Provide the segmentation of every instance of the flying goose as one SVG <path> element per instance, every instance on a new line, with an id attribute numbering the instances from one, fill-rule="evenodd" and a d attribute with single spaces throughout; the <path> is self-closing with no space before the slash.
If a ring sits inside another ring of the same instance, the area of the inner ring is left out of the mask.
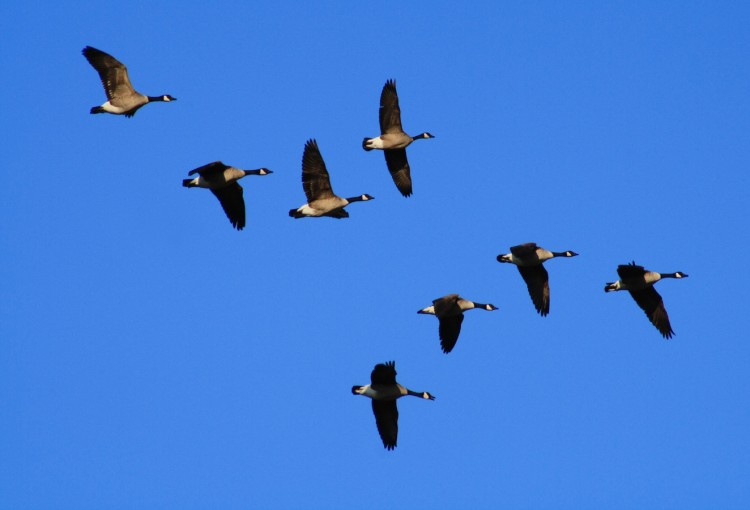
<path id="1" fill-rule="evenodd" d="M 243 197 L 243 187 L 236 181 L 248 175 L 266 175 L 274 172 L 265 168 L 253 170 L 243 170 L 223 164 L 221 161 L 216 161 L 190 171 L 188 175 L 199 175 L 191 179 L 183 179 L 183 186 L 188 188 L 197 187 L 210 189 L 219 201 L 232 226 L 241 231 L 246 225 L 245 205 Z"/>
<path id="2" fill-rule="evenodd" d="M 82 50 L 83 55 L 98 73 L 108 99 L 103 105 L 91 108 L 90 114 L 106 113 L 117 114 L 123 114 L 127 117 L 132 117 L 139 108 L 150 102 L 161 101 L 167 102 L 177 100 L 170 95 L 152 96 L 146 96 L 135 91 L 130 81 L 126 66 L 110 55 L 89 45 Z"/>
<path id="3" fill-rule="evenodd" d="M 657 282 L 663 278 L 684 278 L 689 276 L 683 272 L 665 273 L 660 273 L 646 270 L 641 266 L 636 265 L 634 261 L 630 264 L 619 265 L 617 270 L 620 280 L 605 285 L 605 292 L 628 290 L 635 301 L 645 313 L 651 322 L 659 331 L 666 340 L 674 335 L 662 298 L 653 286 Z"/>
<path id="4" fill-rule="evenodd" d="M 552 252 L 538 246 L 534 243 L 526 243 L 509 248 L 511 253 L 497 256 L 497 261 L 501 263 L 511 263 L 516 265 L 527 286 L 529 294 L 537 311 L 542 317 L 549 314 L 550 295 L 548 271 L 543 266 L 544 262 L 555 257 L 573 257 L 579 255 L 573 251 L 557 252 Z"/>
<path id="5" fill-rule="evenodd" d="M 371 384 L 363 386 L 352 386 L 352 394 L 365 396 L 372 399 L 372 407 L 378 430 L 384 446 L 388 450 L 392 450 L 397 446 L 398 424 L 398 412 L 396 400 L 402 396 L 409 395 L 425 399 L 434 400 L 434 396 L 427 392 L 417 392 L 410 390 L 396 382 L 395 362 L 391 361 L 384 364 L 377 364 L 371 374 Z"/>
<path id="6" fill-rule="evenodd" d="M 302 183 L 308 202 L 298 208 L 289 210 L 289 216 L 295 218 L 328 216 L 339 219 L 349 217 L 349 213 L 343 209 L 352 202 L 371 200 L 375 198 L 367 194 L 345 199 L 338 196 L 333 193 L 330 183 L 329 175 L 315 139 L 310 139 L 305 144 L 302 161 Z"/>
<path id="7" fill-rule="evenodd" d="M 406 155 L 406 147 L 416 140 L 420 139 L 435 138 L 432 134 L 425 132 L 412 137 L 405 133 L 402 128 L 399 104 L 395 80 L 387 80 L 381 92 L 379 116 L 381 135 L 375 138 L 364 138 L 363 147 L 365 151 L 379 149 L 384 151 L 387 166 L 394 182 L 403 196 L 408 198 L 412 193 L 412 183 L 410 175 L 410 169 Z"/>
<path id="8" fill-rule="evenodd" d="M 463 313 L 468 310 L 475 309 L 480 309 L 492 311 L 498 308 L 491 304 L 483 304 L 467 300 L 462 298 L 457 294 L 450 294 L 443 297 L 433 300 L 433 305 L 429 306 L 418 311 L 417 314 L 431 314 L 436 316 L 439 320 L 439 335 L 443 352 L 447 353 L 451 352 L 457 341 L 464 317 Z"/>

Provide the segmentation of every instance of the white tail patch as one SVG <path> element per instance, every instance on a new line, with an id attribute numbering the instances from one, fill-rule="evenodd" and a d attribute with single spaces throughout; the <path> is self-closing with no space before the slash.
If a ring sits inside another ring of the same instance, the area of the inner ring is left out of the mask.
<path id="1" fill-rule="evenodd" d="M 377 137 L 375 138 L 369 139 L 366 143 L 368 148 L 378 149 L 382 149 L 384 148 L 383 141 L 381 137 Z"/>

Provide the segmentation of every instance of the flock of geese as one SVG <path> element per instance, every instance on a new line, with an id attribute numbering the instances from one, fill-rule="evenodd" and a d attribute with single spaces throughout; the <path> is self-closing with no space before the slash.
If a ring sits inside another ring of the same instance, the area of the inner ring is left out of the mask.
<path id="1" fill-rule="evenodd" d="M 395 80 L 388 80 L 383 87 L 380 99 L 379 119 L 381 135 L 364 139 L 362 145 L 365 151 L 382 150 L 391 176 L 399 192 L 405 197 L 412 195 L 412 180 L 405 149 L 415 140 L 435 138 L 427 132 L 411 137 L 402 130 L 401 116 Z M 302 184 L 307 203 L 288 212 L 291 218 L 318 217 L 324 216 L 339 219 L 350 217 L 345 207 L 354 202 L 367 201 L 375 198 L 367 194 L 344 198 L 333 193 L 327 169 L 316 140 L 311 138 L 305 143 L 302 160 Z M 131 117 L 143 106 L 152 102 L 169 102 L 177 100 L 172 95 L 148 96 L 137 92 L 131 84 L 126 66 L 110 55 L 88 45 L 81 52 L 98 73 L 107 97 L 105 104 L 91 108 L 90 114 L 107 113 Z M 436 399 L 428 392 L 415 392 L 396 382 L 395 361 L 375 365 L 371 375 L 370 384 L 352 387 L 352 394 L 370 397 L 377 427 L 385 449 L 392 450 L 397 446 L 398 424 L 397 398 L 408 395 L 430 400 Z M 191 170 L 187 175 L 196 177 L 183 180 L 183 186 L 209 189 L 215 195 L 233 227 L 241 231 L 245 226 L 245 207 L 242 188 L 237 181 L 249 175 L 263 176 L 273 173 L 268 168 L 243 170 L 216 161 Z M 653 285 L 663 278 L 683 278 L 689 276 L 683 272 L 665 273 L 649 271 L 633 262 L 616 268 L 620 280 L 605 284 L 605 292 L 627 290 L 662 336 L 667 339 L 674 335 L 662 298 Z M 510 253 L 497 256 L 497 262 L 514 264 L 523 278 L 536 311 L 542 316 L 548 315 L 550 303 L 549 275 L 543 264 L 548 260 L 559 257 L 570 258 L 579 255 L 573 251 L 553 252 L 531 243 L 510 247 Z M 439 322 L 439 338 L 442 351 L 449 354 L 456 345 L 466 311 L 474 309 L 493 311 L 498 307 L 465 299 L 456 294 L 450 294 L 433 300 L 432 304 L 416 313 L 435 315 Z"/>

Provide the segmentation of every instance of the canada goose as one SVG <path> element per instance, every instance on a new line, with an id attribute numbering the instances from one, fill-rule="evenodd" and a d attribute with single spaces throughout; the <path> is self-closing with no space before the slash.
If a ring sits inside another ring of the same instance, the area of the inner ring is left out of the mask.
<path id="1" fill-rule="evenodd" d="M 662 298 L 653 286 L 657 282 L 663 278 L 684 278 L 689 276 L 683 272 L 665 273 L 660 273 L 646 270 L 641 266 L 636 265 L 634 261 L 630 264 L 619 265 L 617 270 L 620 280 L 605 284 L 605 292 L 628 290 L 635 301 L 645 313 L 651 322 L 660 332 L 665 339 L 671 338 L 674 334 Z"/>
<path id="2" fill-rule="evenodd" d="M 497 261 L 503 263 L 512 263 L 516 265 L 527 286 L 529 294 L 538 313 L 543 317 L 549 314 L 550 295 L 548 273 L 542 264 L 553 257 L 573 257 L 579 255 L 573 251 L 557 252 L 552 252 L 538 246 L 534 243 L 526 243 L 509 248 L 511 253 L 497 256 Z"/>
<path id="3" fill-rule="evenodd" d="M 498 308 L 491 304 L 483 304 L 467 300 L 462 298 L 457 294 L 450 294 L 434 300 L 432 305 L 418 311 L 417 314 L 431 314 L 436 316 L 439 320 L 439 335 L 443 352 L 447 353 L 451 352 L 457 341 L 464 317 L 463 312 L 472 309 L 483 309 L 488 311 L 492 311 Z"/>
<path id="4" fill-rule="evenodd" d="M 343 209 L 352 202 L 371 200 L 375 198 L 367 194 L 345 199 L 338 196 L 333 193 L 330 183 L 329 175 L 315 139 L 310 139 L 305 143 L 302 162 L 302 183 L 308 202 L 298 208 L 289 210 L 289 216 L 295 218 L 328 216 L 339 219 L 349 217 L 349 213 Z"/>
<path id="5" fill-rule="evenodd" d="M 424 399 L 435 400 L 434 396 L 427 392 L 417 392 L 410 390 L 396 382 L 395 362 L 391 361 L 384 364 L 377 364 L 371 374 L 371 384 L 363 386 L 352 386 L 352 394 L 365 396 L 372 399 L 372 407 L 378 430 L 384 446 L 388 450 L 392 450 L 397 446 L 398 424 L 398 412 L 396 400 L 406 395 L 416 396 Z"/>
<path id="6" fill-rule="evenodd" d="M 191 179 L 183 179 L 183 187 L 198 187 L 210 189 L 219 200 L 224 211 L 231 223 L 238 230 L 242 230 L 245 226 L 246 222 L 245 205 L 243 197 L 243 189 L 237 181 L 248 175 L 266 175 L 274 172 L 265 168 L 253 170 L 243 170 L 223 164 L 221 161 L 216 161 L 190 171 L 188 175 L 198 174 L 198 177 Z"/>
<path id="7" fill-rule="evenodd" d="M 135 91 L 130 81 L 126 66 L 110 55 L 90 46 L 86 46 L 81 52 L 98 73 L 105 90 L 108 100 L 101 106 L 92 107 L 90 113 L 95 114 L 100 113 L 123 114 L 127 117 L 132 117 L 139 108 L 150 102 L 161 101 L 167 102 L 177 100 L 170 95 L 152 96 L 146 96 Z"/>
<path id="8" fill-rule="evenodd" d="M 363 147 L 365 151 L 379 149 L 384 151 L 387 166 L 394 182 L 403 196 L 408 198 L 412 193 L 412 183 L 410 175 L 410 169 L 406 155 L 406 147 L 416 140 L 420 139 L 435 138 L 432 134 L 425 132 L 412 137 L 405 133 L 402 128 L 400 110 L 395 80 L 388 80 L 382 89 L 380 101 L 379 118 L 381 135 L 375 138 L 364 138 Z"/>

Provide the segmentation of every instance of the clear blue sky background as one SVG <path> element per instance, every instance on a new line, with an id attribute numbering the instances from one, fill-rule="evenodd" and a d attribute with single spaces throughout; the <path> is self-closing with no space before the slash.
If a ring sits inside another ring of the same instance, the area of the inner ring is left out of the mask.
<path id="1" fill-rule="evenodd" d="M 316 3 L 194 2 L 76 3 L 10 1 L 0 6 L 2 92 L 0 306 L 0 509 L 256 508 L 531 508 L 535 509 L 750 508 L 750 352 L 745 325 L 748 167 L 750 143 L 750 9 L 744 2 L 440 2 Z M 377 135 L 380 88 L 389 77 L 397 80 L 405 130 L 437 135 L 409 148 L 415 195 L 402 199 L 389 177 L 382 153 L 361 150 L 362 137 Z M 387 453 L 379 440 L 368 399 L 350 394 L 352 384 L 365 384 L 375 363 L 396 359 L 400 383 L 436 394 L 437 401 L 401 400 L 399 447 Z M 289 219 L 286 211 L 305 202 L 299 176 L 303 144 L 317 137 L 336 192 L 345 196 L 369 193 L 377 200 L 350 206 L 351 219 Z M 128 65 L 135 88 L 147 94 L 173 94 L 177 103 L 147 105 L 132 119 L 87 113 L 105 100 L 97 75 L 80 53 L 86 44 L 105 50 Z M 616 266 L 633 260 L 659 272 L 685 271 L 691 278 L 659 284 L 677 336 L 665 342 L 626 293 L 604 294 L 604 283 L 616 279 Z M 217 159 L 245 168 L 269 167 L 274 175 L 244 179 L 248 227 L 234 232 L 210 192 L 180 187 L 189 170 Z M 549 262 L 552 297 L 550 317 L 536 315 L 517 269 L 494 261 L 512 245 L 532 241 L 554 250 L 575 250 L 581 257 Z M 440 352 L 436 319 L 415 312 L 450 291 L 499 306 L 498 312 L 469 312 L 453 354 Z"/>

